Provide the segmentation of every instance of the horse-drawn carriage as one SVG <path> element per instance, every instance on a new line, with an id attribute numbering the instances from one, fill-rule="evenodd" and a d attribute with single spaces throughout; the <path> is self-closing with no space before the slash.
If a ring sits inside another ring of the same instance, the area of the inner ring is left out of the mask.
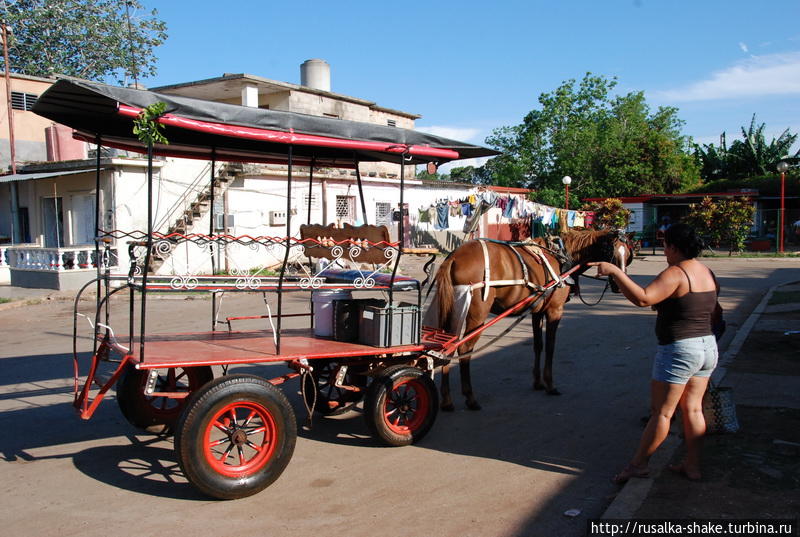
<path id="1" fill-rule="evenodd" d="M 343 228 L 306 224 L 293 236 L 291 203 L 298 165 L 308 170 L 308 188 L 312 189 L 314 170 L 320 167 L 354 168 L 362 201 L 359 161 L 386 161 L 400 164 L 398 207 L 404 207 L 405 166 L 491 155 L 491 150 L 409 130 L 223 104 L 98 84 L 60 80 L 38 99 L 34 112 L 76 129 L 76 136 L 98 145 L 96 191 L 100 193 L 101 145 L 148 154 L 147 230 L 104 230 L 95 210 L 97 278 L 85 286 L 77 297 L 74 336 L 75 409 L 87 420 L 115 384 L 118 404 L 126 419 L 137 427 L 174 431 L 176 456 L 187 479 L 205 494 L 223 499 L 244 497 L 258 492 L 278 478 L 292 456 L 296 438 L 296 414 L 278 385 L 298 376 L 308 410 L 331 415 L 363 399 L 365 420 L 374 436 L 390 446 L 407 445 L 425 436 L 436 418 L 439 401 L 432 379 L 435 367 L 446 364 L 457 349 L 473 344 L 482 331 L 502 318 L 525 309 L 564 284 L 564 275 L 550 275 L 523 293 L 491 322 L 469 327 L 464 338 L 434 327 L 420 327 L 421 282 L 397 274 L 401 256 L 409 252 L 403 243 L 403 219 L 399 219 L 399 241 L 392 241 L 385 227 L 367 225 Z M 286 164 L 287 219 L 285 237 L 232 236 L 223 234 L 165 234 L 153 228 L 153 155 L 211 160 L 211 198 L 217 161 L 242 161 Z M 148 293 L 154 292 L 205 292 L 211 294 L 212 330 L 198 333 L 163 334 L 148 326 Z M 385 302 L 349 301 L 338 317 L 355 316 L 361 337 L 323 337 L 315 327 L 315 292 L 344 290 L 353 293 L 382 291 Z M 267 330 L 234 330 L 232 324 L 243 317 L 227 317 L 227 330 L 218 329 L 219 299 L 230 291 L 269 294 L 277 303 L 277 312 L 267 311 Z M 219 274 L 213 254 L 233 245 L 282 253 L 279 275 Z M 185 243 L 212 253 L 212 270 L 207 274 L 156 275 L 152 270 L 154 257 Z M 156 120 L 167 127 L 168 144 L 142 143 L 133 133 L 132 122 L 146 106 L 166 102 L 166 112 Z M 79 336 L 77 304 L 82 292 L 96 289 L 88 373 L 78 346 Z M 227 372 L 231 365 L 285 363 L 290 372 L 271 379 Z M 286 271 L 290 255 L 350 261 L 350 271 L 304 263 L 299 274 Z M 109 267 L 110 243 L 126 240 L 131 264 L 127 273 L 113 274 Z M 127 336 L 110 316 L 111 297 L 128 295 Z M 290 292 L 307 298 L 302 313 L 287 311 L 284 298 Z M 308 316 L 308 326 L 296 328 L 297 316 Z M 102 365 L 113 365 L 107 379 L 98 373 Z M 396 296 L 412 295 L 409 304 L 396 303 Z M 499 288 L 487 280 L 493 299 Z M 521 258 L 522 266 L 543 264 Z M 224 373 L 214 379 L 212 365 Z"/>

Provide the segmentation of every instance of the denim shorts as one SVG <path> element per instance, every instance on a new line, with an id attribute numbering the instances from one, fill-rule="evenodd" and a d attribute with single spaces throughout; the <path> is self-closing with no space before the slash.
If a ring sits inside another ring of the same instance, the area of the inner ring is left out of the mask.
<path id="1" fill-rule="evenodd" d="M 709 335 L 679 340 L 666 345 L 659 345 L 653 365 L 652 376 L 654 380 L 675 384 L 686 384 L 692 376 L 709 377 L 717 365 L 718 355 L 716 340 L 713 335 Z"/>

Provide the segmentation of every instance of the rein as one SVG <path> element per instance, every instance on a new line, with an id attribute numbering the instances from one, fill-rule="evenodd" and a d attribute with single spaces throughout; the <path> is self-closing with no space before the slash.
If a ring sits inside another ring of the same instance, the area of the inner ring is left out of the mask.
<path id="1" fill-rule="evenodd" d="M 602 292 L 600 296 L 596 302 L 591 304 L 587 302 L 583 297 L 579 286 L 578 286 L 576 294 L 582 303 L 587 306 L 592 307 L 597 306 L 603 299 L 605 294 L 611 285 L 611 280 L 608 278 L 604 278 L 593 276 L 588 276 L 582 273 L 580 276 L 600 281 L 604 281 L 605 285 Z"/>

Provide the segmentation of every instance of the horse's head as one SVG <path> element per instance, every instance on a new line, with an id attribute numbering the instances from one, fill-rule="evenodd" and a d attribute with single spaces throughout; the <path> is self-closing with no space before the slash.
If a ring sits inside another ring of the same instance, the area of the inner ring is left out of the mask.
<path id="1" fill-rule="evenodd" d="M 634 255 L 634 243 L 633 236 L 624 232 L 624 230 L 613 230 L 608 233 L 603 243 L 605 246 L 604 259 L 601 261 L 607 261 L 618 266 L 624 273 L 632 262 Z M 608 277 L 612 292 L 619 293 L 619 289 L 612 277 Z"/>

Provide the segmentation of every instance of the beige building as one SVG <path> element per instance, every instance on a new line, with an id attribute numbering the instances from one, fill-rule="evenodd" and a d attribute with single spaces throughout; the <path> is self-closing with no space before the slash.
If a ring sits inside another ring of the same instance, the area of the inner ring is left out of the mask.
<path id="1" fill-rule="evenodd" d="M 10 74 L 11 95 L 15 146 L 15 159 L 17 167 L 36 162 L 48 161 L 48 135 L 50 138 L 51 152 L 58 147 L 59 142 L 67 141 L 69 152 L 62 155 L 62 160 L 86 158 L 85 144 L 71 141 L 71 133 L 59 132 L 51 128 L 54 123 L 35 114 L 31 110 L 37 98 L 54 83 L 54 79 L 42 78 L 18 74 Z M 10 152 L 9 110 L 7 106 L 0 106 L 0 173 L 6 172 L 11 165 Z M 0 73 L 0 94 L 5 102 L 6 90 L 6 82 L 5 73 Z"/>

